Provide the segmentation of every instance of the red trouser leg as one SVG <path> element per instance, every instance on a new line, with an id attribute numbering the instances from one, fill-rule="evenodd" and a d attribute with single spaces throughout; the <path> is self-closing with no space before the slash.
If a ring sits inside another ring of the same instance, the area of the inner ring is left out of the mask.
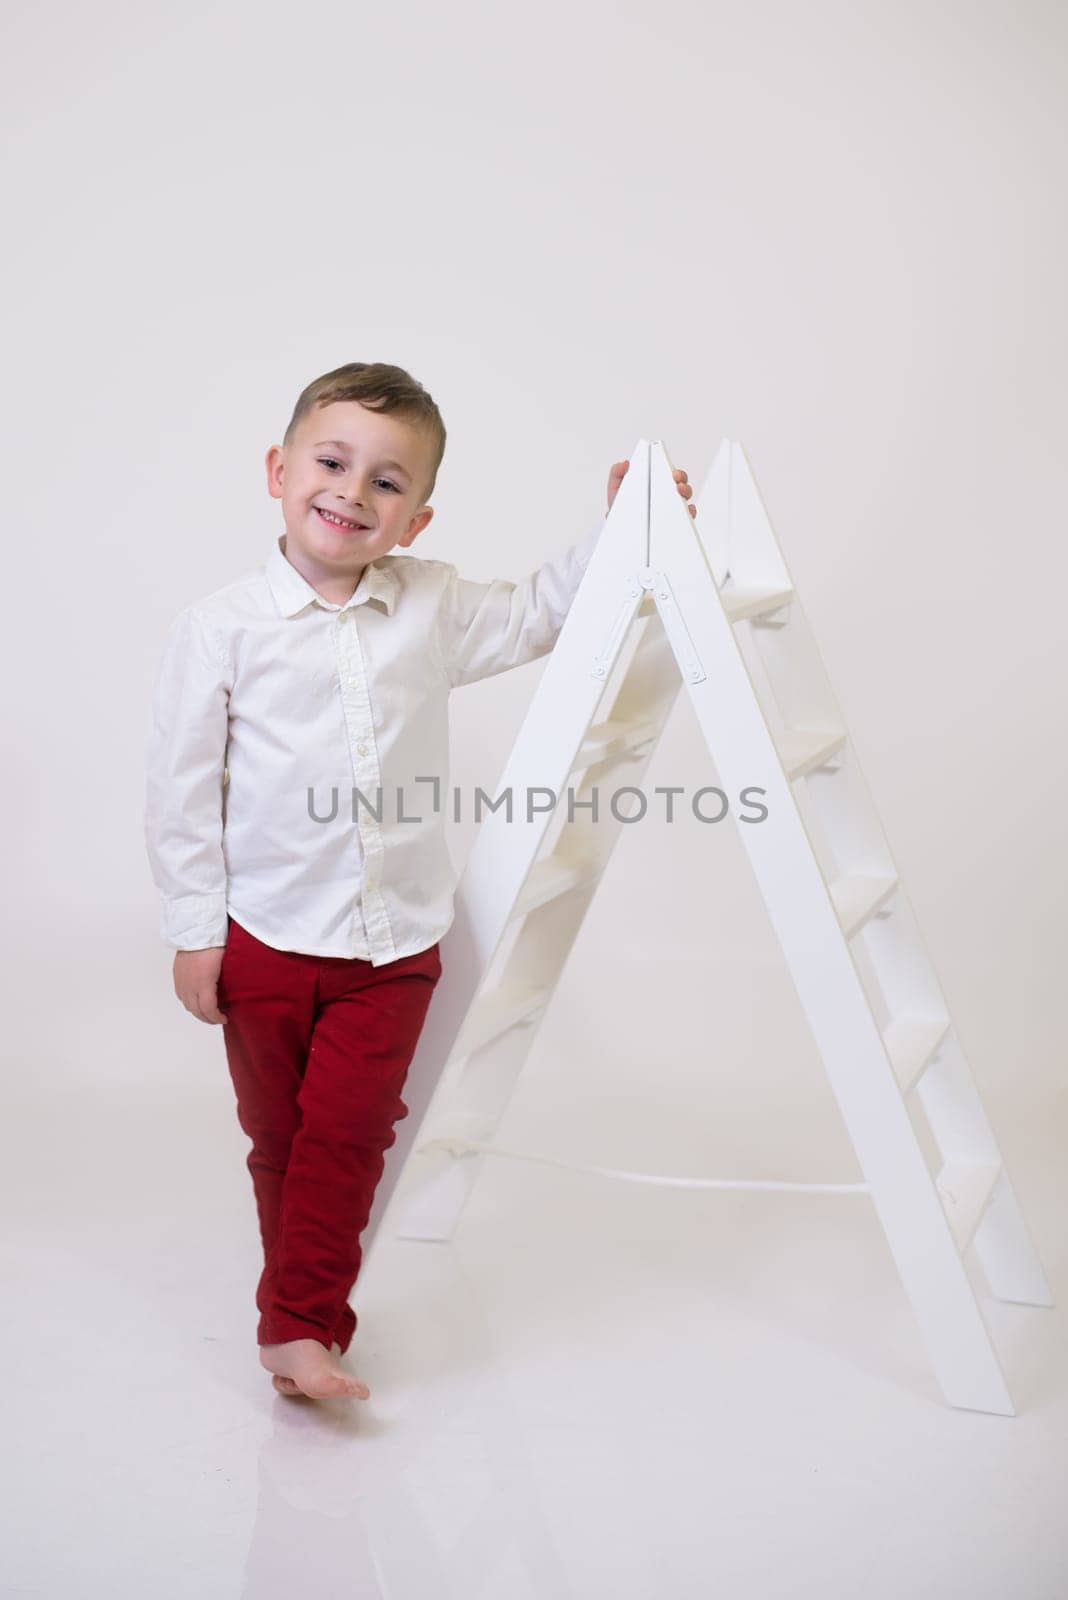
<path id="1" fill-rule="evenodd" d="M 219 1005 L 228 1017 L 223 1030 L 240 1125 L 253 1143 L 246 1163 L 252 1177 L 264 1254 L 264 1267 L 257 1290 L 260 1345 L 310 1337 L 348 1350 L 357 1319 L 347 1302 L 363 1256 L 359 1242 L 384 1165 L 384 1152 L 395 1142 L 394 1124 L 408 1114 L 401 1093 L 441 968 L 439 946 L 377 967 L 370 962 L 274 950 L 231 919 L 218 988 Z"/>

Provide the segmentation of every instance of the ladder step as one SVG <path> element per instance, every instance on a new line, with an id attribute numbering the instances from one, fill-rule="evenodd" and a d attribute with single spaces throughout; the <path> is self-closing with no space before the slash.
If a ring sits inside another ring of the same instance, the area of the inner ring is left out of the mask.
<path id="1" fill-rule="evenodd" d="M 847 736 L 844 730 L 801 728 L 794 728 L 786 731 L 778 740 L 778 751 L 788 779 L 793 781 L 820 767 L 845 744 Z"/>
<path id="2" fill-rule="evenodd" d="M 477 1051 L 513 1027 L 530 1019 L 547 1003 L 550 991 L 546 986 L 537 988 L 510 986 L 502 986 L 490 991 L 478 1001 L 469 1015 L 462 1042 L 461 1053 L 468 1054 Z"/>
<path id="3" fill-rule="evenodd" d="M 906 1015 L 894 1020 L 882 1034 L 901 1093 L 906 1095 L 917 1082 L 949 1030 L 950 1019 Z"/>
<path id="4" fill-rule="evenodd" d="M 894 877 L 879 877 L 860 875 L 850 875 L 836 880 L 829 888 L 842 931 L 847 939 L 859 931 L 898 887 L 898 878 Z"/>
<path id="5" fill-rule="evenodd" d="M 731 623 L 760 617 L 780 610 L 794 599 L 794 590 L 790 587 L 781 588 L 766 586 L 741 586 L 721 588 L 718 593 Z"/>
<path id="6" fill-rule="evenodd" d="M 571 772 L 577 772 L 618 754 L 636 750 L 658 735 L 659 727 L 657 721 L 647 718 L 630 720 L 606 720 L 591 727 L 577 754 Z"/>
<path id="7" fill-rule="evenodd" d="M 580 887 L 594 883 L 599 875 L 599 867 L 588 861 L 565 861 L 551 854 L 532 868 L 517 900 L 510 920 L 515 920 L 549 901 Z"/>
<path id="8" fill-rule="evenodd" d="M 958 1163 L 944 1164 L 935 1181 L 952 1231 L 959 1250 L 962 1254 L 972 1240 L 1002 1173 L 1002 1163 Z"/>
<path id="9" fill-rule="evenodd" d="M 780 610 L 794 599 L 794 591 L 790 587 L 784 588 L 749 585 L 723 588 L 718 591 L 730 622 L 754 618 Z M 636 615 L 640 617 L 652 615 L 658 609 L 653 593 L 647 593 L 639 605 Z"/>

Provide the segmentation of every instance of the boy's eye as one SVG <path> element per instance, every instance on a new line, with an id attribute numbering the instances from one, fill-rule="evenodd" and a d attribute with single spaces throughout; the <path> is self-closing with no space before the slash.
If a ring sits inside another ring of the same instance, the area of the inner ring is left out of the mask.
<path id="1" fill-rule="evenodd" d="M 342 464 L 334 458 L 317 458 L 318 463 L 330 468 L 341 468 Z M 381 479 L 377 479 L 375 482 L 383 483 L 395 492 L 401 493 L 399 486 L 389 480 Z"/>

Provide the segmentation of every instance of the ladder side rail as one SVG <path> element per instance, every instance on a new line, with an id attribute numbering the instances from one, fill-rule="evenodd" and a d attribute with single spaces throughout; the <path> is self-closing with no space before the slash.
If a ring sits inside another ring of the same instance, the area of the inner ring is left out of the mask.
<path id="1" fill-rule="evenodd" d="M 482 821 L 455 893 L 453 923 L 442 942 L 443 972 L 406 1077 L 407 1116 L 398 1122 L 363 1235 L 367 1260 L 390 1206 L 397 1182 L 422 1128 L 455 1046 L 532 866 L 550 813 L 526 814 L 526 787 L 557 784 L 566 776 L 590 726 L 627 632 L 619 625 L 634 616 L 644 596 L 631 579 L 644 557 L 648 533 L 648 443 L 639 439 L 631 459 L 637 468 L 624 477 L 555 645 L 548 654 L 539 683 L 494 792 L 495 799 L 510 787 L 524 798 L 510 825 L 505 810 L 493 812 Z"/>
<path id="2" fill-rule="evenodd" d="M 842 871 L 892 874 L 898 885 L 890 913 L 872 919 L 858 937 L 864 948 L 853 950 L 869 995 L 890 1012 L 887 1027 L 933 1035 L 943 1022 L 948 1032 L 905 1087 L 918 1100 L 944 1162 L 1001 1163 L 1001 1178 L 974 1234 L 975 1247 L 991 1290 L 998 1298 L 1039 1305 L 1053 1305 L 1052 1293 L 997 1146 L 996 1139 L 914 907 L 893 852 L 857 750 L 790 569 L 740 444 L 730 443 L 730 507 L 738 525 L 719 536 L 730 546 L 736 582 L 777 581 L 793 591 L 788 613 L 749 621 L 740 629 L 765 668 L 764 704 L 771 695 L 786 726 L 839 728 L 848 738 L 840 759 L 807 775 L 806 822 L 811 831 L 818 818 L 822 837 L 834 839 Z M 713 502 L 717 515 L 723 503 L 722 490 Z"/>
<path id="3" fill-rule="evenodd" d="M 457 1124 L 479 1130 L 464 1136 L 490 1142 L 505 1112 L 612 853 L 626 823 L 602 806 L 596 823 L 585 810 L 576 809 L 575 821 L 565 825 L 565 832 L 586 833 L 596 854 L 596 873 L 586 885 L 530 910 L 522 919 L 510 947 L 502 940 L 485 972 L 482 993 L 530 992 L 542 997 L 532 1020 L 480 1046 L 477 1033 L 479 1009 L 477 996 L 462 1027 L 453 1058 L 446 1065 L 437 1094 L 428 1107 L 409 1165 L 412 1174 L 398 1200 L 395 1229 L 403 1237 L 450 1239 L 485 1164 L 479 1152 L 460 1157 L 463 1171 L 445 1180 L 439 1174 L 456 1159 L 440 1148 L 418 1148 L 457 1131 Z M 657 747 L 655 740 L 627 762 L 627 781 L 640 786 Z M 618 760 L 590 767 L 576 790 L 576 800 L 586 801 L 608 767 L 618 771 Z M 476 1047 L 464 1055 L 465 1041 Z M 670 701 L 663 711 L 665 723 L 671 707 Z"/>
<path id="4" fill-rule="evenodd" d="M 651 566 L 668 574 L 675 605 L 685 618 L 703 673 L 698 680 L 683 678 L 724 788 L 733 793 L 755 783 L 767 790 L 768 817 L 756 824 L 737 825 L 853 1143 L 943 1391 L 951 1404 L 1013 1415 L 1005 1379 L 936 1188 L 921 1151 L 823 875 L 820 870 L 726 615 L 711 590 L 708 560 L 698 541 L 682 536 L 670 465 L 662 449 L 654 451 L 651 474 Z"/>

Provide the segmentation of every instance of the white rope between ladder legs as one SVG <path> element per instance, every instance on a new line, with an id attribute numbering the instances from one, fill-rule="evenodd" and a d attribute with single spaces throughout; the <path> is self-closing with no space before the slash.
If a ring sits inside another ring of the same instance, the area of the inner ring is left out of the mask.
<path id="1" fill-rule="evenodd" d="M 416 1147 L 416 1154 L 439 1149 L 454 1156 L 477 1153 L 547 1165 L 584 1174 L 676 1188 L 760 1190 L 836 1194 L 870 1193 L 870 1186 L 865 1182 L 850 1184 L 811 1183 L 769 1180 L 750 1180 L 676 1177 L 631 1172 L 625 1170 L 583 1165 L 528 1153 L 506 1150 L 491 1144 L 455 1137 L 445 1136 L 429 1140 Z"/>

